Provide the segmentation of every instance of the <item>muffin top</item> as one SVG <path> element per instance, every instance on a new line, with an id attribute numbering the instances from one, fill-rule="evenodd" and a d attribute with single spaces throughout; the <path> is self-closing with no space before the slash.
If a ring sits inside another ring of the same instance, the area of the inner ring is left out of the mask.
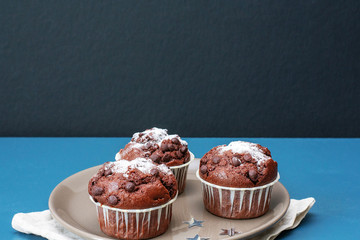
<path id="1" fill-rule="evenodd" d="M 142 132 L 135 133 L 132 138 L 130 142 L 122 149 L 116 154 L 115 158 L 116 160 L 121 159 L 132 160 L 140 157 L 143 158 L 149 158 L 153 161 L 157 163 L 163 163 L 169 166 L 176 166 L 184 164 L 190 160 L 190 154 L 188 150 L 188 146 L 187 142 L 183 140 L 177 135 L 168 135 L 167 130 L 154 127 L 155 128 L 148 129 Z"/>
<path id="2" fill-rule="evenodd" d="M 222 186 L 240 188 L 247 188 L 261 186 L 271 182 L 277 178 L 277 163 L 272 158 L 269 149 L 258 144 L 240 141 L 230 142 L 230 145 L 222 145 L 213 148 L 202 157 L 200 161 L 199 174 L 201 178 L 208 182 Z"/>
<path id="3" fill-rule="evenodd" d="M 88 186 L 88 191 L 95 201 L 108 206 L 123 209 L 144 209 L 159 206 L 166 203 L 175 197 L 177 193 L 177 183 L 175 177 L 169 168 L 163 164 L 160 165 L 153 163 L 150 159 L 138 158 L 131 161 L 121 159 L 114 162 L 106 162 L 90 180 Z"/>

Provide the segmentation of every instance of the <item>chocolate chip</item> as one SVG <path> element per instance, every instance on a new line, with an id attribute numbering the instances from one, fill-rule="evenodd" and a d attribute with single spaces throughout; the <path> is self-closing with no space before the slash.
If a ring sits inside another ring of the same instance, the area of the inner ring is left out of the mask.
<path id="1" fill-rule="evenodd" d="M 239 159 L 234 157 L 233 159 L 232 157 L 232 164 L 236 167 L 240 165 L 241 163 Z"/>
<path id="2" fill-rule="evenodd" d="M 205 174 L 207 171 L 207 166 L 206 165 L 202 165 L 200 168 L 200 172 L 203 174 Z"/>
<path id="3" fill-rule="evenodd" d="M 107 169 L 106 171 L 105 169 L 104 176 L 112 175 L 110 174 L 112 174 L 112 170 L 111 169 Z"/>
<path id="4" fill-rule="evenodd" d="M 150 174 L 154 176 L 157 176 L 159 174 L 159 170 L 156 168 L 154 168 L 150 170 Z"/>
<path id="5" fill-rule="evenodd" d="M 257 181 L 258 177 L 258 174 L 256 170 L 252 169 L 250 170 L 249 171 L 249 177 L 252 181 L 256 182 L 254 181 Z"/>
<path id="6" fill-rule="evenodd" d="M 174 138 L 170 140 L 172 141 L 171 142 L 178 145 L 180 144 L 180 142 L 178 138 Z"/>
<path id="7" fill-rule="evenodd" d="M 212 162 L 216 164 L 220 162 L 220 157 L 219 156 L 215 156 L 212 160 Z"/>
<path id="8" fill-rule="evenodd" d="M 165 152 L 168 150 L 168 144 L 164 143 L 162 144 L 161 145 L 161 149 L 164 153 Z"/>
<path id="9" fill-rule="evenodd" d="M 125 190 L 129 192 L 133 192 L 135 189 L 135 184 L 132 182 L 127 182 L 125 186 Z"/>
<path id="10" fill-rule="evenodd" d="M 174 151 L 175 150 L 175 146 L 172 144 L 168 144 L 168 148 L 170 151 Z"/>
<path id="11" fill-rule="evenodd" d="M 155 162 L 159 162 L 161 158 L 162 157 L 157 154 L 157 153 L 153 153 L 150 157 L 151 160 Z"/>
<path id="12" fill-rule="evenodd" d="M 168 153 L 165 153 L 162 160 L 165 162 L 166 162 L 170 161 L 171 157 L 172 156 Z"/>
<path id="13" fill-rule="evenodd" d="M 175 153 L 177 158 L 182 158 L 183 157 L 183 153 L 180 151 L 178 151 Z"/>
<path id="14" fill-rule="evenodd" d="M 108 202 L 110 205 L 116 205 L 118 202 L 118 200 L 116 196 L 112 195 L 110 197 L 109 195 Z"/>
<path id="15" fill-rule="evenodd" d="M 180 149 L 181 152 L 184 153 L 187 151 L 187 146 L 182 146 Z"/>
<path id="16" fill-rule="evenodd" d="M 98 186 L 94 186 L 92 189 L 92 195 L 97 196 L 101 195 L 104 191 L 104 189 L 103 188 Z"/>
<path id="17" fill-rule="evenodd" d="M 250 162 L 252 160 L 252 156 L 248 153 L 247 153 L 244 155 L 243 156 L 244 161 Z"/>

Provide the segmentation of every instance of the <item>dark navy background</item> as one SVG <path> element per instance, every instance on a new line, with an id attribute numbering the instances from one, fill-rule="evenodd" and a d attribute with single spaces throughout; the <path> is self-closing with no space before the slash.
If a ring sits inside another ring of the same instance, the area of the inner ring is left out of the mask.
<path id="1" fill-rule="evenodd" d="M 7 1 L 0 1 L 0 136 L 130 136 L 134 132 L 154 126 L 164 127 L 183 136 L 290 137 L 360 137 L 360 2 L 356 0 L 342 1 L 258 1 L 252 0 L 232 1 Z"/>

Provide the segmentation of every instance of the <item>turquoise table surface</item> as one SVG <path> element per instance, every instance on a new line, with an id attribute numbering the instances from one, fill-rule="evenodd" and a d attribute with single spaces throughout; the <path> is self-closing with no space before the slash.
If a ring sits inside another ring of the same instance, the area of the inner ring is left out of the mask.
<path id="1" fill-rule="evenodd" d="M 214 146 L 227 143 L 234 140 L 242 140 L 260 143 L 271 150 L 273 158 L 278 164 L 282 182 L 289 192 L 291 198 L 300 199 L 312 196 L 317 200 L 310 212 L 297 229 L 282 233 L 277 239 L 360 239 L 360 185 L 359 181 L 360 157 L 360 139 L 296 139 L 274 138 L 184 138 L 188 141 L 190 150 L 199 158 Z M 14 240 L 33 239 L 44 239 L 36 236 L 19 233 L 12 229 L 11 224 L 12 216 L 18 212 L 30 212 L 48 209 L 48 199 L 53 188 L 65 178 L 81 170 L 113 160 L 115 153 L 127 143 L 130 138 L 0 138 L 0 159 L 1 163 L 0 182 L 0 239 Z"/>

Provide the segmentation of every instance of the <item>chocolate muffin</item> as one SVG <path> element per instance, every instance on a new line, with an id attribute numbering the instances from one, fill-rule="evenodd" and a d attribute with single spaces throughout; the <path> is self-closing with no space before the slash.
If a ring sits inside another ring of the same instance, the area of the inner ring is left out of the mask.
<path id="1" fill-rule="evenodd" d="M 149 158 L 154 162 L 160 164 L 164 164 L 172 170 L 178 182 L 179 195 L 185 189 L 188 166 L 194 158 L 193 154 L 189 151 L 187 142 L 183 140 L 176 134 L 170 135 L 167 133 L 167 129 L 162 129 L 154 127 L 141 132 L 135 133 L 128 144 L 116 154 L 115 158 L 116 160 L 121 159 L 132 160 L 140 157 L 145 158 Z"/>
<path id="2" fill-rule="evenodd" d="M 274 180 L 277 176 L 277 163 L 272 159 L 270 151 L 267 148 L 257 144 L 247 142 L 237 141 L 229 144 L 228 146 L 224 145 L 215 147 L 212 149 L 201 158 L 200 165 L 200 174 L 201 178 L 208 182 L 222 186 L 242 188 L 249 188 L 264 185 Z"/>
<path id="3" fill-rule="evenodd" d="M 163 164 L 160 165 L 153 163 L 150 159 L 138 158 L 131 161 L 125 160 L 119 160 L 115 162 L 106 162 L 90 180 L 88 186 L 88 191 L 91 197 L 90 198 L 96 205 L 101 230 L 107 235 L 121 239 L 143 239 L 158 236 L 166 231 L 171 220 L 172 208 L 172 204 L 176 198 L 177 194 L 177 183 L 175 177 L 168 167 Z"/>
<path id="4" fill-rule="evenodd" d="M 212 149 L 201 158 L 198 174 L 199 179 L 202 181 L 203 189 L 204 202 L 206 209 L 214 214 L 222 217 L 239 219 L 256 217 L 264 214 L 268 209 L 270 201 L 272 187 L 278 180 L 277 163 L 273 160 L 269 149 L 258 144 L 240 141 L 236 141 L 226 145 L 217 146 Z"/>
<path id="5" fill-rule="evenodd" d="M 171 166 L 178 166 L 183 164 L 189 162 L 190 158 L 190 154 L 188 150 L 188 146 L 187 142 L 183 140 L 176 134 L 172 135 L 168 135 L 167 129 L 162 129 L 154 127 L 141 132 L 135 133 L 132 138 L 130 142 L 122 149 L 116 154 L 115 159 L 121 159 L 132 160 L 139 157 L 146 157 L 152 160 L 157 163 L 163 163 L 170 167 Z"/>

